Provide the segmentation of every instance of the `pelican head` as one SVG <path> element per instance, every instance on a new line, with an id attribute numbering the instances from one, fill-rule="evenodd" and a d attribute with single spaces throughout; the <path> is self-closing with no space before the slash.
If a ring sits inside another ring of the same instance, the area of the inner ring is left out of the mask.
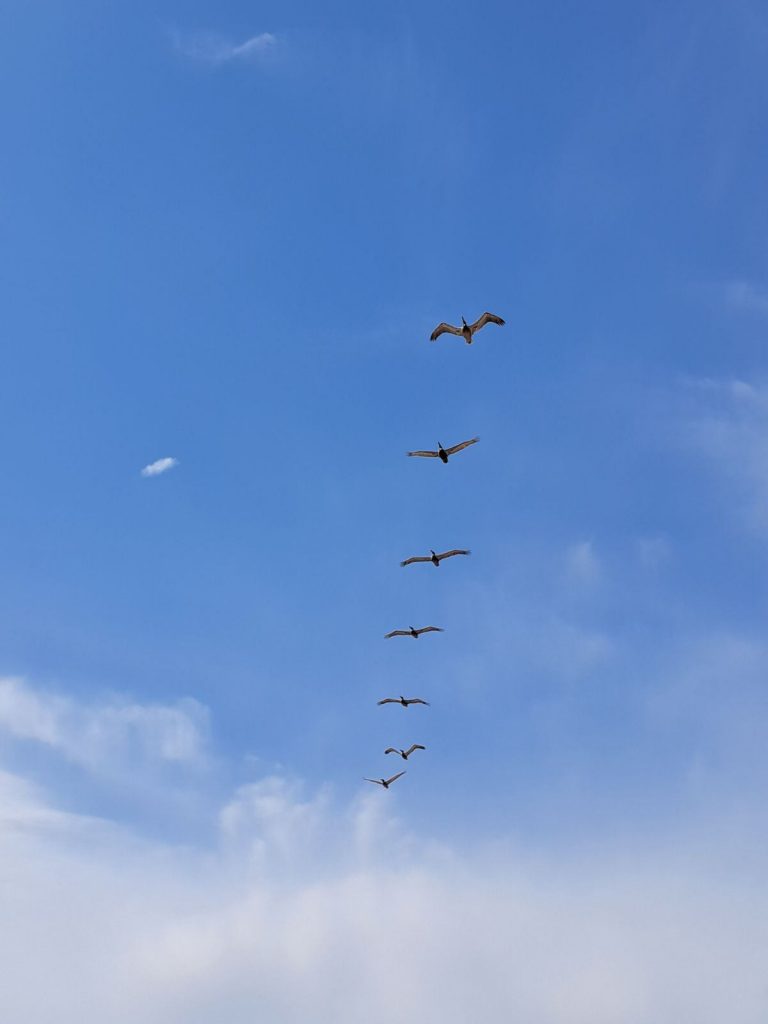
<path id="1" fill-rule="evenodd" d="M 461 316 L 463 326 L 468 326 L 468 325 L 463 315 Z"/>

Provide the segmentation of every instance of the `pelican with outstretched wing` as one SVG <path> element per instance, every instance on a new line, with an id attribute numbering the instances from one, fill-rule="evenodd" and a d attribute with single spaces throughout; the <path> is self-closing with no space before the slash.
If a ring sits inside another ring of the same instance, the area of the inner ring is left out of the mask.
<path id="1" fill-rule="evenodd" d="M 435 329 L 430 336 L 430 341 L 435 342 L 443 333 L 449 333 L 458 336 L 463 337 L 467 344 L 471 344 L 473 339 L 473 335 L 487 324 L 492 323 L 502 326 L 505 324 L 505 320 L 498 316 L 488 312 L 484 312 L 473 324 L 468 324 L 462 315 L 462 326 L 455 326 L 442 321 Z"/>
<path id="2" fill-rule="evenodd" d="M 405 774 L 405 771 L 401 771 L 388 779 L 372 779 L 366 778 L 363 780 L 376 784 L 381 785 L 384 789 L 388 789 L 391 784 Z"/>
<path id="3" fill-rule="evenodd" d="M 394 630 L 385 635 L 385 638 L 391 638 L 397 636 L 409 636 L 417 639 L 420 635 L 431 632 L 440 632 L 444 631 L 442 628 L 434 626 L 421 627 L 418 630 L 411 626 L 408 630 Z"/>
<path id="4" fill-rule="evenodd" d="M 475 436 L 474 438 L 459 443 L 446 449 L 438 441 L 438 450 L 426 450 L 410 451 L 406 454 L 410 457 L 438 458 L 446 465 L 450 456 L 478 442 L 480 438 Z"/>
<path id="5" fill-rule="evenodd" d="M 411 747 L 406 750 L 390 747 L 385 750 L 384 754 L 396 753 L 400 755 L 402 759 L 407 760 L 410 755 L 416 750 L 426 750 L 425 746 L 418 744 L 412 744 Z"/>
<path id="6" fill-rule="evenodd" d="M 398 698 L 385 698 L 378 701 L 377 704 L 382 705 L 392 703 L 397 703 L 405 707 L 407 707 L 412 704 L 419 704 L 429 706 L 430 703 L 420 698 L 406 698 L 401 696 Z"/>
<path id="7" fill-rule="evenodd" d="M 439 554 L 432 550 L 430 556 L 413 556 L 401 562 L 401 567 L 420 562 L 430 562 L 438 568 L 441 561 L 448 558 L 461 555 L 468 556 L 471 552 L 466 549 L 453 549 Z"/>

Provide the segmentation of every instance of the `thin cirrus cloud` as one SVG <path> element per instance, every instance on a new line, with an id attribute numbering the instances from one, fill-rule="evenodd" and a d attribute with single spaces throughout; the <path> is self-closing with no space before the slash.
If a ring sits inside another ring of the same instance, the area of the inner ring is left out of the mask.
<path id="1" fill-rule="evenodd" d="M 174 43 L 177 51 L 192 59 L 214 65 L 232 62 L 250 62 L 258 60 L 275 47 L 277 40 L 276 36 L 268 32 L 263 32 L 236 43 L 216 34 L 206 33 L 190 35 L 174 34 Z"/>
<path id="2" fill-rule="evenodd" d="M 152 477 L 160 475 L 168 471 L 178 465 L 178 459 L 171 457 L 164 457 L 153 462 L 145 466 L 141 471 L 142 477 Z"/>
<path id="3" fill-rule="evenodd" d="M 734 310 L 756 314 L 768 318 L 768 289 L 744 280 L 730 281 L 726 286 L 725 295 L 728 303 Z"/>

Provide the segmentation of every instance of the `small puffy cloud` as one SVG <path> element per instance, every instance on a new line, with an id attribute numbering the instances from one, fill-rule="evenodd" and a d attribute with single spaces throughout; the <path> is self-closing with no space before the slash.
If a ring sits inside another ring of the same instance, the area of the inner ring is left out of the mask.
<path id="1" fill-rule="evenodd" d="M 234 61 L 244 62 L 257 60 L 261 58 L 277 44 L 277 37 L 271 33 L 263 32 L 238 43 L 233 42 L 216 34 L 206 33 L 187 36 L 176 34 L 174 42 L 177 50 L 187 57 L 211 64 L 221 64 Z"/>
<path id="2" fill-rule="evenodd" d="M 152 477 L 160 475 L 168 471 L 178 465 L 178 459 L 171 457 L 164 457 L 153 462 L 144 467 L 141 471 L 141 475 L 145 477 Z"/>

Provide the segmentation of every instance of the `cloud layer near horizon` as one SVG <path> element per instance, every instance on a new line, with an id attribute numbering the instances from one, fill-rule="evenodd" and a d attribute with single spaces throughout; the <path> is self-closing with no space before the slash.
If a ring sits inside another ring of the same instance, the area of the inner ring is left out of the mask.
<path id="1" fill-rule="evenodd" d="M 632 843 L 591 839 L 589 845 L 546 852 L 511 834 L 495 843 L 464 840 L 448 847 L 408 832 L 395 816 L 393 794 L 375 791 L 341 805 L 328 787 L 309 794 L 303 785 L 274 774 L 236 788 L 223 799 L 208 826 L 207 839 L 195 846 L 171 845 L 107 821 L 68 812 L 20 774 L 0 771 L 0 875 L 3 879 L 0 954 L 4 967 L 0 1016 L 27 1024 L 81 1024 L 85 1018 L 147 1024 L 250 1024 L 254 1020 L 294 1024 L 313 1019 L 348 1024 L 417 1018 L 437 1024 L 504 1024 L 519 1018 L 550 1024 L 647 1024 L 688 1018 L 700 1024 L 763 1024 L 768 873 L 757 828 L 721 824 L 717 842 L 704 827 L 652 834 Z M 105 710 L 5 681 L 0 732 L 47 745 L 64 758 L 101 728 Z M 117 704 L 121 732 L 185 711 Z M 168 755 L 167 730 L 153 727 L 142 733 L 141 765 Z M 111 763 L 110 745 L 94 742 L 81 764 L 96 775 Z"/>
<path id="2" fill-rule="evenodd" d="M 403 844 L 378 792 L 342 812 L 321 796 L 304 800 L 284 779 L 268 778 L 234 794 L 208 852 L 149 843 L 112 826 L 58 811 L 21 779 L 0 775 L 0 872 L 6 882 L 0 940 L 4 977 L 0 1005 L 4 1019 L 34 1024 L 80 1024 L 84 1018 L 147 1024 L 246 1024 L 258 1019 L 283 1024 L 330 1019 L 336 1024 L 383 1023 L 412 1017 L 441 1024 L 502 1024 L 524 1018 L 547 1024 L 641 1024 L 686 1019 L 702 1024 L 757 1024 L 764 1019 L 765 877 L 729 872 L 720 852 L 695 843 L 645 845 L 633 850 L 593 849 L 590 856 L 550 859 L 510 846 L 463 851 Z"/>

